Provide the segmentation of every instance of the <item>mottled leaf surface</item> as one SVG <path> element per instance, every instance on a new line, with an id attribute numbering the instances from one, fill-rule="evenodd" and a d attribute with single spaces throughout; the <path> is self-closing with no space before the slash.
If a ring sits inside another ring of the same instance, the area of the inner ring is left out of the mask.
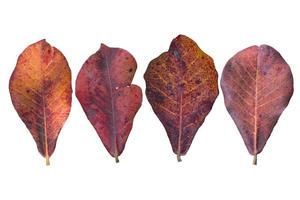
<path id="1" fill-rule="evenodd" d="M 172 42 L 168 51 L 151 61 L 144 76 L 146 83 L 146 95 L 155 113 L 165 128 L 167 132 L 173 151 L 177 156 L 178 161 L 181 160 L 180 156 L 186 154 L 198 129 L 203 123 L 205 118 L 210 111 L 216 98 L 218 95 L 217 74 L 212 58 L 203 52 L 192 39 L 182 35 L 178 35 Z"/>
<path id="2" fill-rule="evenodd" d="M 57 138 L 69 114 L 71 106 L 71 96 L 72 92 L 71 83 L 71 72 L 66 59 L 62 53 L 57 48 L 50 46 L 44 39 L 27 47 L 19 57 L 16 66 L 10 79 L 9 88 L 12 102 L 18 114 L 32 135 L 37 145 L 39 151 L 46 159 L 46 163 L 49 164 L 49 158 L 54 151 L 56 144 Z"/>
<path id="3" fill-rule="evenodd" d="M 262 151 L 268 139 L 282 112 L 288 104 L 293 93 L 293 77 L 289 66 L 278 52 L 272 47 L 265 45 L 258 46 L 252 46 L 239 52 L 230 59 L 225 66 L 222 76 L 221 83 L 225 101 L 226 108 L 237 126 L 242 137 L 250 154 L 254 155 L 254 164 L 256 164 L 256 155 Z"/>
<path id="4" fill-rule="evenodd" d="M 132 128 L 133 120 L 142 102 L 142 93 L 140 88 L 136 85 L 131 84 L 133 78 L 137 67 L 134 57 L 128 51 L 118 48 L 110 48 L 102 44 L 100 49 L 96 53 L 89 57 L 82 67 L 78 75 L 76 82 L 76 95 L 83 109 L 89 120 L 96 130 L 105 147 L 112 157 L 113 155 L 118 163 L 118 156 L 123 152 L 127 139 Z"/>

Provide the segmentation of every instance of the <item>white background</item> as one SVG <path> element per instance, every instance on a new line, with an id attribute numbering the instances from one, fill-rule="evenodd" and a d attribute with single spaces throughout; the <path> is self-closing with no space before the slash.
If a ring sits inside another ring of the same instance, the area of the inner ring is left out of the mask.
<path id="1" fill-rule="evenodd" d="M 84 1 L 80 2 L 70 1 L 6 1 L 0 1 L 0 121 L 0 200 L 21 199 L 89 199 L 141 199 L 145 200 L 162 199 L 244 199 L 300 199 L 300 165 L 299 100 L 300 60 L 299 48 L 300 36 L 299 27 L 300 11 L 296 1 L 269 1 L 254 0 L 246 2 L 238 1 L 153 1 Z M 221 92 L 205 122 L 199 130 L 187 155 L 183 157 L 183 162 L 178 163 L 169 143 L 165 130 L 153 112 L 145 96 L 141 108 L 136 116 L 131 134 L 118 165 L 105 149 L 74 95 L 70 116 L 62 130 L 49 167 L 45 166 L 45 160 L 39 154 L 31 136 L 13 108 L 8 91 L 8 82 L 17 60 L 18 55 L 30 44 L 44 38 L 52 45 L 61 50 L 68 60 L 72 72 L 73 86 L 78 72 L 85 60 L 99 48 L 101 42 L 113 47 L 121 47 L 131 52 L 137 60 L 138 67 L 133 83 L 140 85 L 144 92 L 145 86 L 143 76 L 149 61 L 168 49 L 170 41 L 179 34 L 184 34 L 194 39 L 204 51 L 213 57 L 220 78 L 223 67 L 229 58 L 237 52 L 251 45 L 269 44 L 278 50 L 290 65 L 294 76 L 295 91 L 290 103 L 277 124 L 264 150 L 258 157 L 258 166 L 252 166 L 252 158 L 248 153 L 236 127 L 225 108 Z"/>

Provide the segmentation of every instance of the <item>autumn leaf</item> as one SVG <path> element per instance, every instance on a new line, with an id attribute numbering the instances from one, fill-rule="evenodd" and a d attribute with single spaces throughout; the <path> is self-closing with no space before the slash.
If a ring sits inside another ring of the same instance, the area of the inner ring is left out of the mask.
<path id="1" fill-rule="evenodd" d="M 96 53 L 89 57 L 82 67 L 78 75 L 76 82 L 76 95 L 87 117 L 96 130 L 105 147 L 110 154 L 118 163 L 118 157 L 123 152 L 127 139 L 132 128 L 133 120 L 142 102 L 142 93 L 140 87 L 131 83 L 135 73 L 137 66 L 135 59 L 130 53 L 123 49 L 117 48 L 110 48 L 103 44 Z"/>
<path id="2" fill-rule="evenodd" d="M 218 95 L 217 74 L 212 58 L 203 52 L 192 39 L 182 35 L 178 35 L 172 42 L 168 51 L 151 61 L 144 76 L 146 83 L 146 95 L 155 113 L 165 128 L 167 132 L 173 151 L 177 156 L 178 161 L 181 161 L 181 156 L 186 154 L 198 129 L 203 123 L 205 118 L 210 111 L 216 98 Z"/>
<path id="3" fill-rule="evenodd" d="M 272 47 L 265 45 L 258 46 L 252 46 L 239 52 L 228 61 L 224 68 L 221 81 L 221 86 L 223 91 L 226 108 L 234 121 L 241 135 L 250 154 L 254 155 L 253 164 L 257 163 L 257 156 L 263 149 L 268 139 L 282 112 L 288 104 L 293 93 L 293 77 L 289 66 L 278 52 Z"/>
<path id="4" fill-rule="evenodd" d="M 37 145 L 38 150 L 46 159 L 46 164 L 49 165 L 49 158 L 54 152 L 58 136 L 69 114 L 71 106 L 71 96 L 72 92 L 71 83 L 71 72 L 66 59 L 60 51 L 54 47 L 51 47 L 44 39 L 31 45 L 25 49 L 19 57 L 15 68 L 10 79 L 9 88 L 12 102 L 18 114 L 32 135 Z"/>

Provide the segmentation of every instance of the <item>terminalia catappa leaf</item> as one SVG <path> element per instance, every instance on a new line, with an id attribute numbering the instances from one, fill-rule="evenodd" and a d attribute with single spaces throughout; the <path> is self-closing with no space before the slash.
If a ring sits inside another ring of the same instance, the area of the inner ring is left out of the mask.
<path id="1" fill-rule="evenodd" d="M 27 47 L 19 57 L 16 66 L 10 79 L 9 88 L 12 102 L 18 114 L 32 135 L 37 145 L 38 150 L 46 159 L 46 164 L 49 165 L 49 158 L 52 154 L 54 152 L 58 136 L 69 114 L 71 106 L 72 91 L 71 84 L 71 72 L 66 59 L 62 53 L 57 49 L 49 45 L 44 39 Z"/>
<path id="2" fill-rule="evenodd" d="M 142 102 L 142 93 L 140 88 L 136 85 L 131 84 L 133 78 L 137 67 L 137 64 L 134 58 L 130 53 L 123 49 L 117 48 L 110 48 L 103 44 L 102 44 L 99 50 L 91 56 L 88 59 L 83 65 L 78 75 L 76 82 L 76 95 L 87 117 L 96 130 L 105 147 L 110 154 L 118 163 L 118 156 L 123 152 L 127 139 L 132 128 L 133 120 Z"/>
<path id="3" fill-rule="evenodd" d="M 278 52 L 272 47 L 265 45 L 258 46 L 252 46 L 239 52 L 230 59 L 225 66 L 222 74 L 221 85 L 224 96 L 225 104 L 228 111 L 238 128 L 241 135 L 250 154 L 254 155 L 253 165 L 257 163 L 257 156 L 263 149 L 268 139 L 282 112 L 288 104 L 293 93 L 293 77 L 289 66 Z"/>
<path id="4" fill-rule="evenodd" d="M 183 35 L 179 35 L 172 42 L 168 51 L 151 61 L 144 76 L 146 83 L 146 96 L 159 120 L 161 121 L 167 132 L 173 151 L 177 156 L 178 161 L 181 161 L 181 156 L 186 154 L 198 129 L 203 123 L 205 118 L 210 111 L 218 94 L 217 73 L 214 66 L 213 59 L 202 51 L 193 40 Z"/>

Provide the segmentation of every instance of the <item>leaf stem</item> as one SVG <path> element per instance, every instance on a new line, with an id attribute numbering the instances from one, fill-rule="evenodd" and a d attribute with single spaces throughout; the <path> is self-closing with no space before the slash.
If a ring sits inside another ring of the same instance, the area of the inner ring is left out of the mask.
<path id="1" fill-rule="evenodd" d="M 257 155 L 256 153 L 253 157 L 253 165 L 257 165 Z"/>
<path id="2" fill-rule="evenodd" d="M 46 166 L 49 166 L 50 164 L 50 162 L 48 154 L 47 153 L 45 158 L 46 160 Z"/>
<path id="3" fill-rule="evenodd" d="M 119 163 L 119 159 L 117 153 L 115 156 L 115 162 L 118 163 Z"/>
<path id="4" fill-rule="evenodd" d="M 180 162 L 182 161 L 180 154 L 178 152 L 177 157 L 177 161 Z"/>

